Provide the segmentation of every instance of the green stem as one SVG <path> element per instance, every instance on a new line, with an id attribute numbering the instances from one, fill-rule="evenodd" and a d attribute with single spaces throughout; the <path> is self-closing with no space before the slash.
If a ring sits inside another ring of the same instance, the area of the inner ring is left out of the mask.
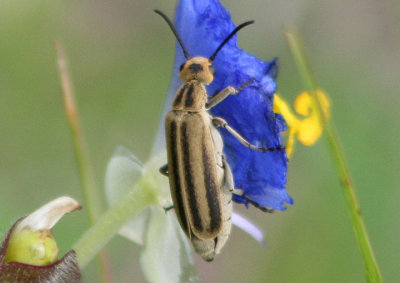
<path id="1" fill-rule="evenodd" d="M 292 30 L 286 30 L 285 35 L 286 37 L 300 74 L 305 84 L 307 90 L 312 96 L 317 109 L 316 113 L 319 117 L 324 127 L 332 159 L 336 167 L 343 190 L 349 212 L 352 225 L 365 268 L 367 282 L 382 282 L 381 274 L 371 246 L 367 231 L 362 217 L 359 203 L 353 186 L 350 179 L 350 174 L 344 156 L 343 152 L 340 147 L 339 139 L 333 124 L 323 112 L 320 99 L 317 94 L 317 85 L 312 74 L 311 68 L 306 57 L 302 44 L 296 31 Z"/>
<path id="2" fill-rule="evenodd" d="M 71 133 L 72 140 L 74 147 L 75 153 L 81 185 L 90 225 L 93 225 L 98 217 L 101 215 L 102 207 L 102 199 L 97 188 L 89 157 L 89 153 L 85 145 L 83 132 L 80 127 L 79 117 L 74 95 L 63 48 L 60 42 L 56 42 L 57 60 L 64 101 L 65 111 Z M 97 263 L 101 280 L 103 282 L 108 282 L 111 280 L 108 280 L 111 276 L 108 270 L 110 270 L 106 253 L 102 252 L 99 256 Z"/>
<path id="3" fill-rule="evenodd" d="M 80 268 L 84 268 L 92 259 L 122 227 L 126 222 L 139 214 L 142 210 L 151 205 L 157 203 L 156 193 L 151 189 L 152 185 L 146 183 L 143 179 L 135 186 L 117 203 L 108 210 L 78 241 L 73 247 L 77 255 L 79 266 Z"/>
<path id="4" fill-rule="evenodd" d="M 76 157 L 78 166 L 78 170 L 82 186 L 82 189 L 91 225 L 95 222 L 96 218 L 100 216 L 101 212 L 101 206 L 102 200 L 99 194 L 95 183 L 91 165 L 90 164 L 89 153 L 85 146 L 84 138 L 80 126 L 79 117 L 76 105 L 74 94 L 72 90 L 72 85 L 67 67 L 67 63 L 65 57 L 62 46 L 59 42 L 56 42 L 57 58 L 65 107 L 65 111 L 71 132 Z"/>
<path id="5" fill-rule="evenodd" d="M 92 225 L 101 213 L 101 206 L 102 200 L 98 192 L 95 182 L 90 162 L 88 150 L 86 149 L 83 134 L 80 128 L 79 118 L 74 95 L 65 57 L 62 46 L 59 42 L 56 42 L 56 47 L 58 58 L 58 63 L 63 94 L 66 115 L 70 128 L 78 166 L 78 170 L 82 186 L 82 188 L 88 212 L 90 222 Z"/>

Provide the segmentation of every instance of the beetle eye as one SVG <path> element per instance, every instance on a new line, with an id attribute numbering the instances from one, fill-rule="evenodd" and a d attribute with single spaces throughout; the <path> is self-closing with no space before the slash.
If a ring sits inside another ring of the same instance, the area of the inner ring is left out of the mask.
<path id="1" fill-rule="evenodd" d="M 181 72 L 184 67 L 185 63 L 181 65 L 180 65 L 179 69 Z"/>
<path id="2" fill-rule="evenodd" d="M 216 71 L 213 65 L 211 65 L 210 64 L 209 69 L 213 76 L 215 76 Z"/>

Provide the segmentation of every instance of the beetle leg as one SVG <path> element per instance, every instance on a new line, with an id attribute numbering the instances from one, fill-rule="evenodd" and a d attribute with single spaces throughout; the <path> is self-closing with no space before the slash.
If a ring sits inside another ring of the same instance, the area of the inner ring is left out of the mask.
<path id="1" fill-rule="evenodd" d="M 234 129 L 231 127 L 229 125 L 223 118 L 217 117 L 213 117 L 212 120 L 213 124 L 217 127 L 222 127 L 229 131 L 229 133 L 233 135 L 236 139 L 246 147 L 249 148 L 263 152 L 274 151 L 279 150 L 283 150 L 286 148 L 280 146 L 276 147 L 268 148 L 259 147 L 254 145 L 249 142 Z"/>
<path id="2" fill-rule="evenodd" d="M 164 207 L 164 210 L 166 214 L 169 210 L 174 209 L 174 205 L 170 205 L 172 206 Z"/>
<path id="3" fill-rule="evenodd" d="M 241 189 L 234 189 L 233 192 L 233 194 L 240 196 L 241 196 L 247 200 L 245 201 L 247 201 L 256 208 L 259 209 L 264 212 L 270 213 L 274 212 L 274 209 L 269 208 L 261 206 L 253 200 L 251 199 L 246 195 L 245 195 L 243 190 Z"/>
<path id="4" fill-rule="evenodd" d="M 161 167 L 160 166 L 159 172 L 163 175 L 168 177 L 169 176 L 168 171 L 168 164 L 166 164 Z M 170 205 L 172 206 L 164 207 L 164 210 L 166 214 L 169 210 L 174 209 L 174 205 Z"/>
<path id="5" fill-rule="evenodd" d="M 160 167 L 159 172 L 163 175 L 168 177 L 169 176 L 168 171 L 168 164 L 163 165 L 165 166 Z"/>
<path id="6" fill-rule="evenodd" d="M 224 100 L 224 99 L 230 95 L 235 95 L 245 88 L 246 87 L 252 82 L 256 79 L 254 78 L 252 78 L 243 84 L 237 89 L 233 88 L 235 87 L 229 86 L 227 87 L 210 98 L 209 102 L 207 102 L 205 106 L 207 110 L 213 107 Z"/>
<path id="7" fill-rule="evenodd" d="M 273 213 L 274 211 L 275 210 L 270 208 L 264 207 L 263 207 L 258 204 L 254 201 L 249 198 L 245 195 L 243 194 L 242 196 L 251 204 L 256 208 L 259 209 L 264 212 L 269 213 Z"/>
<path id="8" fill-rule="evenodd" d="M 213 107 L 222 101 L 227 97 L 230 95 L 234 95 L 237 94 L 237 90 L 234 87 L 228 86 L 221 91 L 216 94 L 210 98 L 210 99 L 206 104 L 205 106 L 207 110 Z"/>

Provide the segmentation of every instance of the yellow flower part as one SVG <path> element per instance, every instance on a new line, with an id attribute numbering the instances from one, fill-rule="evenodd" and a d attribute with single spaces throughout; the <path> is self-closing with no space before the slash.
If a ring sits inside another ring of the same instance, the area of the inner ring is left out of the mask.
<path id="1" fill-rule="evenodd" d="M 58 247 L 56 243 L 49 230 L 41 231 L 34 231 L 27 229 L 23 229 L 16 234 L 11 237 L 9 244 L 8 250 L 6 255 L 5 262 L 18 262 L 33 265 L 41 266 L 50 264 L 55 262 L 58 258 Z"/>
<path id="2" fill-rule="evenodd" d="M 313 99 L 309 93 L 303 91 L 296 99 L 294 103 L 294 109 L 296 113 L 306 117 L 301 119 L 296 116 L 285 101 L 277 94 L 275 94 L 274 101 L 274 112 L 281 114 L 285 118 L 288 128 L 287 132 L 289 136 L 286 148 L 287 154 L 289 157 L 293 151 L 295 139 L 295 135 L 299 141 L 305 145 L 311 145 L 315 143 L 321 135 L 323 128 L 322 120 L 320 121 L 316 106 Z M 329 101 L 323 91 L 319 90 L 317 92 L 325 117 L 329 118 L 329 110 L 330 106 Z"/>
<path id="3" fill-rule="evenodd" d="M 69 197 L 64 196 L 49 202 L 27 216 L 21 219 L 13 226 L 8 239 L 7 248 L 5 252 L 5 263 L 16 262 L 38 266 L 43 266 L 51 264 L 57 261 L 59 248 L 50 230 L 65 214 L 81 208 L 80 204 L 75 200 Z"/>

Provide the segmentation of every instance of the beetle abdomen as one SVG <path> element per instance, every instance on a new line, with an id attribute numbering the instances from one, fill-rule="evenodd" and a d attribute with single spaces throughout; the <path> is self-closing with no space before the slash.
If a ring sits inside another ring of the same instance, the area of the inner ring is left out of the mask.
<path id="1" fill-rule="evenodd" d="M 189 237 L 193 234 L 200 239 L 211 239 L 218 235 L 222 228 L 222 209 L 220 191 L 220 183 L 217 172 L 215 154 L 209 126 L 206 122 L 203 115 L 198 112 L 172 111 L 168 113 L 166 120 L 166 134 L 168 153 L 168 169 L 172 196 L 180 224 Z"/>

